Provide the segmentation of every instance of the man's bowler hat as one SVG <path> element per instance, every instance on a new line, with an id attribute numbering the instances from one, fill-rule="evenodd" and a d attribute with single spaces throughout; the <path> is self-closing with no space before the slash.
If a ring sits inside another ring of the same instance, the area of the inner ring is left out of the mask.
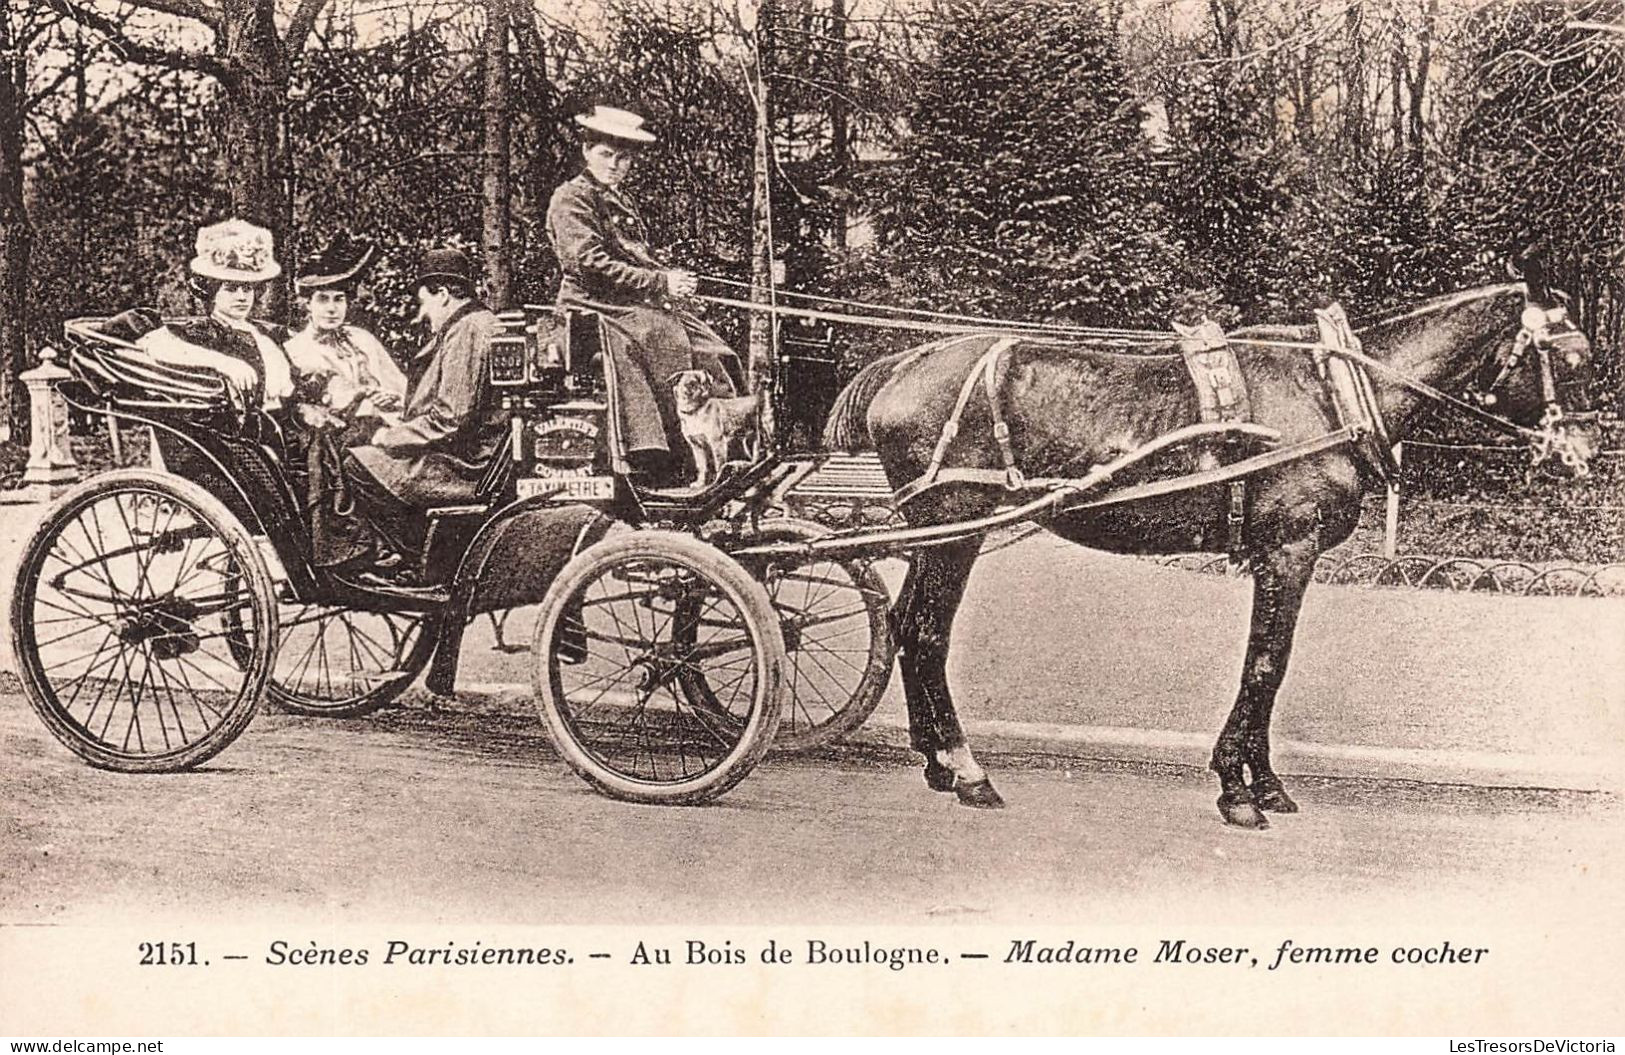
<path id="1" fill-rule="evenodd" d="M 472 289 L 475 283 L 472 263 L 464 253 L 454 248 L 430 249 L 422 258 L 414 284 L 414 288 L 423 286 L 437 280 L 441 281 L 454 280 Z"/>

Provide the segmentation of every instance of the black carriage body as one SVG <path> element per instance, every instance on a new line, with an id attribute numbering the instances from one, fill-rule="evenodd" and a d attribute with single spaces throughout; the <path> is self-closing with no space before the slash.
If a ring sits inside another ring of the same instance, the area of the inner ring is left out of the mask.
<path id="1" fill-rule="evenodd" d="M 508 416 L 510 433 L 468 504 L 427 510 L 430 534 L 422 556 L 425 586 L 360 585 L 314 564 L 307 515 L 308 454 L 302 428 L 241 404 L 213 371 L 161 365 L 93 319 L 70 322 L 66 397 L 80 414 L 152 430 L 166 470 L 129 469 L 98 476 L 67 497 L 52 532 L 105 495 L 157 496 L 139 540 L 151 560 L 208 535 L 225 547 L 205 568 L 219 580 L 220 627 L 193 625 L 216 613 L 171 590 L 129 602 L 119 633 L 155 662 L 176 664 L 209 639 L 241 676 L 233 709 L 179 751 L 109 748 L 69 713 L 77 688 L 59 689 L 41 667 L 29 695 L 60 740 L 95 764 L 134 770 L 184 768 L 213 755 L 240 733 L 264 694 L 295 713 L 321 717 L 362 716 L 392 700 L 426 669 L 430 691 L 453 691 L 464 628 L 477 614 L 541 603 L 538 689 L 550 735 L 572 767 L 609 795 L 649 802 L 706 802 L 739 781 L 768 751 L 785 711 L 796 715 L 783 746 L 803 749 L 850 729 L 872 711 L 891 669 L 883 583 L 861 562 L 823 559 L 796 549 L 770 557 L 730 555 L 756 539 L 798 545 L 825 532 L 816 526 L 763 517 L 795 467 L 768 446 L 750 463 L 731 463 L 711 486 L 696 490 L 651 491 L 634 485 L 617 454 L 613 361 L 602 355 L 601 322 L 595 315 L 507 313 L 491 354 L 491 389 Z M 864 633 L 868 660 L 848 682 L 819 683 L 785 671 L 825 670 L 828 649 Z M 632 734 L 598 664 L 607 663 L 628 700 L 662 686 L 663 708 Z M 197 526 L 158 527 L 159 508 L 189 510 Z M 134 713 L 152 679 L 124 695 Z M 37 572 L 23 585 L 56 588 L 56 579 Z M 31 605 L 14 604 L 14 625 L 28 624 Z M 176 577 L 205 566 L 171 559 Z M 617 520 L 632 527 L 676 529 L 610 532 Z M 329 627 L 341 628 L 338 651 L 327 645 Z"/>

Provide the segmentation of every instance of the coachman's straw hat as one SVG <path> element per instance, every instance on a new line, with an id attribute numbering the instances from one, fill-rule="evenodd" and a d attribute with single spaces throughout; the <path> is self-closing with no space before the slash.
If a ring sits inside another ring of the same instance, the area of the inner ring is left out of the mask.
<path id="1" fill-rule="evenodd" d="M 605 106 L 595 106 L 590 112 L 578 115 L 573 119 L 578 126 L 598 136 L 631 144 L 642 145 L 655 142 L 657 137 L 644 127 L 644 117 L 626 110 Z"/>
<path id="2" fill-rule="evenodd" d="M 196 242 L 196 254 L 189 264 L 191 272 L 205 278 L 231 282 L 262 282 L 281 275 L 281 268 L 274 258 L 272 233 L 266 229 L 239 219 L 232 219 L 199 229 Z"/>

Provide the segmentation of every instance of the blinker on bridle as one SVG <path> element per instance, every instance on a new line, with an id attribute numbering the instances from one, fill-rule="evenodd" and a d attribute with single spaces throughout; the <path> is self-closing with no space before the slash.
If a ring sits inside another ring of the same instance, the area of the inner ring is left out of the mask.
<path id="1" fill-rule="evenodd" d="M 1482 389 L 1472 386 L 1466 395 L 1483 408 L 1493 407 L 1498 401 L 1496 393 L 1523 364 L 1525 358 L 1532 349 L 1536 357 L 1544 411 L 1540 420 L 1534 454 L 1536 463 L 1555 456 L 1578 475 L 1586 475 L 1586 460 L 1562 427 L 1565 417 L 1552 364 L 1553 345 L 1565 337 L 1580 336 L 1579 331 L 1568 318 L 1566 306 L 1559 304 L 1549 309 L 1529 303 L 1520 316 L 1521 327 L 1511 345 L 1495 360 L 1498 370 L 1493 380 Z M 1579 350 L 1564 352 L 1564 363 L 1571 368 L 1580 366 L 1583 360 Z"/>

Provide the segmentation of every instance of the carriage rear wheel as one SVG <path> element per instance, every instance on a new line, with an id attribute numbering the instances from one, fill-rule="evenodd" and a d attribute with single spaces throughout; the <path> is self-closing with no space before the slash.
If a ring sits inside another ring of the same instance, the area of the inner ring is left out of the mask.
<path id="1" fill-rule="evenodd" d="M 189 481 L 142 468 L 100 474 L 66 494 L 46 515 L 23 549 L 12 598 L 11 623 L 19 674 L 28 700 L 55 737 L 93 766 L 125 772 L 167 772 L 195 767 L 228 746 L 249 724 L 265 691 L 277 638 L 277 614 L 271 577 L 250 535 L 217 499 Z"/>
<path id="2" fill-rule="evenodd" d="M 332 606 L 285 604 L 279 614 L 280 642 L 267 694 L 284 711 L 309 716 L 339 718 L 360 717 L 374 712 L 403 693 L 429 663 L 436 642 L 430 615 L 420 612 L 372 612 Z"/>
<path id="3" fill-rule="evenodd" d="M 785 658 L 778 617 L 762 585 L 724 553 L 690 536 L 664 531 L 638 531 L 614 535 L 580 553 L 560 573 L 544 600 L 533 646 L 534 683 L 543 718 L 552 741 L 574 771 L 611 797 L 647 803 L 698 804 L 719 797 L 752 771 L 771 746 L 780 721 Z"/>
<path id="4" fill-rule="evenodd" d="M 747 566 L 764 584 L 779 617 L 788 663 L 783 715 L 774 745 L 775 751 L 790 753 L 812 750 L 854 732 L 873 714 L 890 680 L 895 652 L 886 617 L 891 601 L 886 585 L 869 560 L 796 556 Z M 832 534 L 829 528 L 794 518 L 763 520 L 757 533 L 740 540 L 745 544 L 812 540 Z"/>

